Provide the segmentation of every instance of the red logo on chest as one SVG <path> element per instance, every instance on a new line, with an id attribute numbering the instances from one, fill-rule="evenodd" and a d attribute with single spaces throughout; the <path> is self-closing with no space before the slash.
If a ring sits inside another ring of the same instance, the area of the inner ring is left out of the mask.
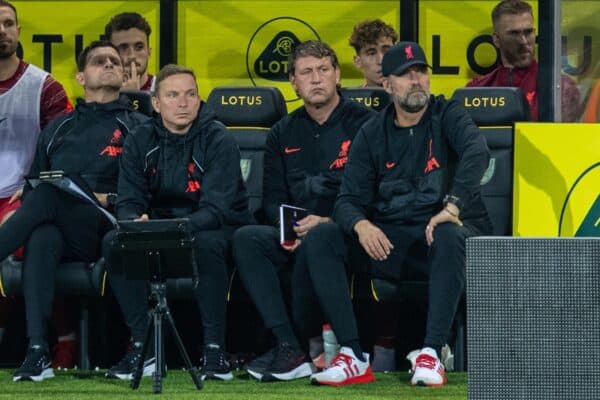
<path id="1" fill-rule="evenodd" d="M 338 158 L 336 159 L 330 164 L 329 169 L 331 170 L 338 169 L 342 169 L 345 165 L 347 162 L 349 149 L 351 144 L 351 140 L 346 140 L 341 143 L 340 147 L 340 151 L 338 153 Z"/>

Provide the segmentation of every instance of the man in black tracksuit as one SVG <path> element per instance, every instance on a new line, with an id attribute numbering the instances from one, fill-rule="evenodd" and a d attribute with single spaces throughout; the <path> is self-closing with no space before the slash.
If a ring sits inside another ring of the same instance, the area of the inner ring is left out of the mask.
<path id="1" fill-rule="evenodd" d="M 156 90 L 152 99 L 155 110 L 159 115 L 134 131 L 125 143 L 118 188 L 117 213 L 119 219 L 133 219 L 140 220 L 187 217 L 193 233 L 199 280 L 194 292 L 199 307 L 204 330 L 204 355 L 201 368 L 203 377 L 226 380 L 233 378 L 225 352 L 225 323 L 226 309 L 228 241 L 235 226 L 251 223 L 246 192 L 241 176 L 239 150 L 234 138 L 215 117 L 208 107 L 201 104 L 194 73 L 189 69 L 174 65 L 167 65 L 158 73 L 156 80 Z M 104 252 L 110 275 L 110 283 L 123 311 L 126 321 L 132 332 L 133 346 L 121 361 L 107 372 L 107 377 L 129 379 L 141 355 L 141 350 L 149 318 L 147 312 L 147 282 L 127 280 L 117 267 L 120 263 L 112 249 L 120 245 L 113 230 L 104 238 Z M 145 361 L 144 375 L 154 372 L 154 358 Z"/>
<path id="2" fill-rule="evenodd" d="M 277 341 L 276 346 L 249 364 L 246 369 L 253 376 L 263 381 L 288 380 L 309 376 L 315 368 L 305 359 L 304 344 L 299 342 L 289 320 L 278 276 L 278 270 L 293 267 L 293 310 L 303 317 L 299 324 L 301 340 L 307 340 L 312 327 L 319 328 L 323 322 L 317 297 L 296 297 L 295 287 L 301 285 L 310 290 L 312 283 L 304 265 L 314 261 L 305 257 L 308 232 L 319 224 L 329 221 L 351 144 L 357 131 L 374 113 L 354 101 L 343 99 L 336 90 L 340 77 L 336 55 L 328 45 L 315 41 L 308 41 L 297 46 L 290 56 L 290 81 L 305 105 L 285 117 L 272 128 L 267 139 L 263 188 L 263 205 L 269 226 L 246 226 L 237 231 L 234 237 L 234 256 L 240 277 L 259 311 L 267 328 L 271 329 Z M 279 244 L 279 208 L 282 203 L 307 209 L 309 215 L 299 221 L 295 230 L 299 238 L 293 245 Z"/>
<path id="3" fill-rule="evenodd" d="M 310 251 L 321 255 L 321 263 L 312 271 L 326 281 L 343 276 L 343 256 L 348 249 L 361 248 L 370 256 L 373 276 L 398 278 L 409 246 L 428 246 L 429 292 L 427 330 L 422 349 L 417 357 L 412 385 L 440 386 L 446 383 L 445 370 L 439 359 L 441 347 L 446 343 L 457 306 L 464 290 L 465 278 L 465 241 L 468 236 L 491 233 L 491 225 L 480 195 L 480 181 L 488 164 L 489 154 L 483 137 L 466 112 L 455 102 L 430 95 L 428 66 L 422 49 L 415 42 L 401 42 L 390 49 L 383 59 L 384 86 L 394 100 L 378 117 L 365 124 L 357 136 L 351 151 L 334 213 L 335 224 L 323 225 L 311 233 L 318 238 Z"/>
<path id="4" fill-rule="evenodd" d="M 4 259 L 21 245 L 25 243 L 26 254 L 23 264 L 23 288 L 25 301 L 29 350 L 21 367 L 14 373 L 13 380 L 27 380 L 40 381 L 54 376 L 48 352 L 46 325 L 51 312 L 56 268 L 61 260 L 82 260 L 88 262 L 96 261 L 100 255 L 101 238 L 113 226 L 106 215 L 100 211 L 100 207 L 110 208 L 109 193 L 116 193 L 119 158 L 125 137 L 129 131 L 148 118 L 138 113 L 128 101 L 118 98 L 123 76 L 123 67 L 117 50 L 111 43 L 98 41 L 85 48 L 78 59 L 77 81 L 85 88 L 85 101 L 79 101 L 74 111 L 49 123 L 41 133 L 35 157 L 29 175 L 38 177 L 41 171 L 60 170 L 71 176 L 78 175 L 98 199 L 96 203 L 78 198 L 50 183 L 42 183 L 32 189 L 26 186 L 22 205 L 13 216 L 0 228 L 0 259 Z"/>

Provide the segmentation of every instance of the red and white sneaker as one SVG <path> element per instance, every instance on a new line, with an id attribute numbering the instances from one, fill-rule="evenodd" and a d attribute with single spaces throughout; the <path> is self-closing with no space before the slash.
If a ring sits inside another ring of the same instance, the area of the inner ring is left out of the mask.
<path id="1" fill-rule="evenodd" d="M 340 352 L 332 359 L 330 367 L 320 372 L 311 375 L 311 383 L 324 385 L 339 386 L 362 383 L 366 383 L 375 381 L 369 361 L 369 356 L 366 352 L 362 354 L 366 361 L 360 361 L 355 355 L 352 349 L 348 347 L 341 347 Z"/>
<path id="2" fill-rule="evenodd" d="M 437 355 L 435 350 L 426 346 L 419 353 L 416 359 L 415 367 L 413 376 L 411 380 L 411 385 L 428 386 L 442 386 L 446 384 L 447 380 L 444 367 Z"/>

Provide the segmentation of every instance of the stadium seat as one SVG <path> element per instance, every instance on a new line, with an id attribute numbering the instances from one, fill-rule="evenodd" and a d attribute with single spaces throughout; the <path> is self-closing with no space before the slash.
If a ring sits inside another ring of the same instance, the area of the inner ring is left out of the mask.
<path id="1" fill-rule="evenodd" d="M 125 95 L 129 98 L 136 110 L 146 115 L 151 116 L 153 115 L 154 111 L 151 98 L 151 93 L 146 91 L 128 90 L 122 90 L 121 93 Z"/>
<path id="2" fill-rule="evenodd" d="M 519 88 L 465 88 L 457 89 L 452 97 L 468 111 L 473 120 L 480 128 L 487 141 L 491 156 L 490 163 L 482 181 L 482 197 L 491 219 L 495 236 L 511 235 L 512 201 L 512 166 L 514 122 L 528 120 L 528 106 Z M 425 255 L 421 249 L 409 252 L 400 282 L 374 277 L 371 281 L 372 296 L 378 301 L 402 301 L 408 299 L 415 301 L 427 301 L 427 266 L 424 261 Z M 466 371 L 466 340 L 464 302 L 457 311 L 454 323 L 454 342 L 452 346 L 455 357 L 455 370 Z"/>
<path id="3" fill-rule="evenodd" d="M 512 172 L 514 122 L 528 120 L 529 108 L 520 88 L 492 87 L 479 88 L 475 87 L 457 89 L 452 98 L 461 104 L 469 113 L 474 122 L 479 126 L 486 139 L 491 156 L 489 166 L 482 180 L 482 196 L 493 226 L 493 235 L 498 236 L 510 236 L 512 232 L 512 208 L 513 170 Z"/>
<path id="4" fill-rule="evenodd" d="M 340 91 L 342 96 L 356 101 L 369 108 L 371 108 L 376 111 L 380 111 L 392 101 L 389 95 L 383 88 L 377 87 L 354 87 L 352 88 L 342 88 Z"/>
<path id="5" fill-rule="evenodd" d="M 209 95 L 207 101 L 208 106 L 216 113 L 217 117 L 235 137 L 240 149 L 242 174 L 248 191 L 250 210 L 260 223 L 263 219 L 260 210 L 262 202 L 263 156 L 267 134 L 269 130 L 273 125 L 287 114 L 286 104 L 283 96 L 277 88 L 271 87 L 215 87 Z"/>

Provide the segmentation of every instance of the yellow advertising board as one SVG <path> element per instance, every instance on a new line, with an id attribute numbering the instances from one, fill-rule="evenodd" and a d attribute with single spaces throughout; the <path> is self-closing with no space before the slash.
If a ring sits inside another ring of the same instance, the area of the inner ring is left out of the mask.
<path id="1" fill-rule="evenodd" d="M 17 10 L 18 21 L 21 27 L 20 42 L 22 49 L 21 55 L 24 60 L 47 70 L 63 85 L 69 97 L 74 99 L 83 95 L 83 89 L 75 82 L 76 66 L 76 55 L 93 40 L 98 40 L 103 33 L 105 25 L 113 15 L 128 11 L 138 12 L 147 19 L 153 31 L 150 37 L 150 46 L 153 50 L 148 69 L 151 73 L 156 71 L 158 65 L 159 11 L 159 1 L 140 1 L 136 0 L 120 1 L 44 1 L 12 0 Z"/>
<path id="2" fill-rule="evenodd" d="M 516 236 L 600 236 L 600 124 L 561 124 L 519 123 L 515 127 L 513 231 Z"/>
<path id="3" fill-rule="evenodd" d="M 292 44 L 311 39 L 319 39 L 328 43 L 336 52 L 341 65 L 342 85 L 347 87 L 358 86 L 363 83 L 362 75 L 357 71 L 352 62 L 355 52 L 348 42 L 353 27 L 362 20 L 380 18 L 397 29 L 399 22 L 399 0 L 375 1 L 343 1 L 319 0 L 292 1 L 196 0 L 179 0 L 178 5 L 178 62 L 194 68 L 198 77 L 201 95 L 205 98 L 213 87 L 226 85 L 275 86 L 282 91 L 290 110 L 300 105 L 288 81 L 287 57 Z"/>

